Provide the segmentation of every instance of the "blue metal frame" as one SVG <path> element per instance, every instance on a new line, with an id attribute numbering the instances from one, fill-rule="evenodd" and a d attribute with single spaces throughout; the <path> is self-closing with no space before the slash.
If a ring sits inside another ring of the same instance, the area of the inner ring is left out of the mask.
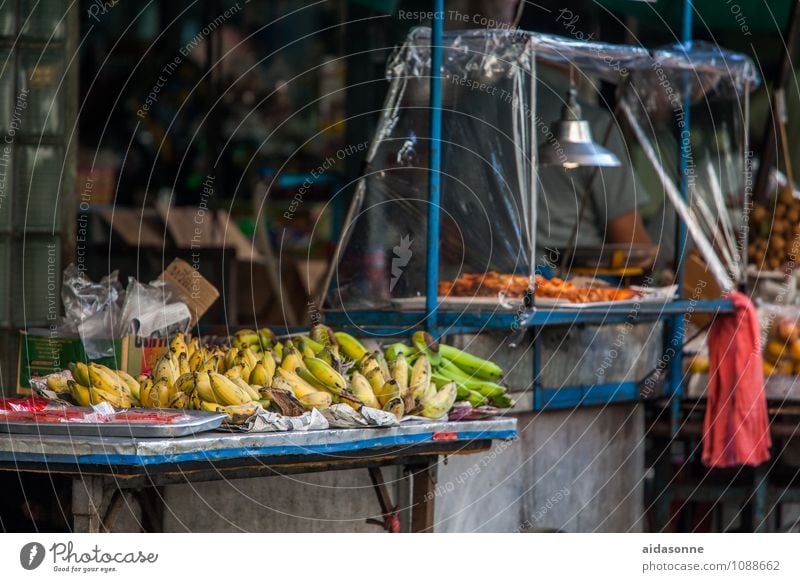
<path id="1" fill-rule="evenodd" d="M 504 311 L 457 312 L 440 310 L 438 304 L 439 260 L 441 140 L 441 70 L 443 43 L 443 19 L 434 19 L 432 24 L 431 51 L 430 158 L 425 311 L 398 311 L 374 309 L 324 312 L 325 323 L 353 332 L 388 337 L 406 337 L 414 330 L 424 326 L 437 338 L 444 334 L 470 334 L 490 331 L 515 330 L 525 326 L 536 338 L 536 329 L 545 326 L 588 324 L 600 325 L 632 322 L 665 321 L 664 346 L 665 354 L 671 346 L 675 355 L 668 359 L 668 375 L 665 385 L 666 394 L 673 398 L 673 419 L 676 423 L 682 389 L 682 350 L 674 347 L 684 345 L 684 314 L 691 312 L 723 313 L 732 312 L 732 304 L 726 300 L 688 300 L 683 298 L 682 282 L 687 236 L 686 225 L 679 219 L 676 233 L 678 297 L 674 302 L 664 305 L 641 304 L 634 315 L 630 306 L 617 306 L 570 310 L 566 309 L 552 310 L 536 308 L 522 322 L 519 313 Z M 539 343 L 534 340 L 533 391 L 533 409 L 538 410 L 564 408 L 582 405 L 596 405 L 639 400 L 638 384 L 634 382 L 563 387 L 558 389 L 544 388 L 540 383 Z M 682 41 L 688 51 L 692 43 L 692 1 L 684 0 Z M 688 156 L 682 147 L 680 153 L 681 193 L 685 200 L 688 193 Z M 687 101 L 684 105 L 685 130 L 690 131 L 689 109 Z M 444 0 L 434 0 L 434 12 L 442 13 Z"/>

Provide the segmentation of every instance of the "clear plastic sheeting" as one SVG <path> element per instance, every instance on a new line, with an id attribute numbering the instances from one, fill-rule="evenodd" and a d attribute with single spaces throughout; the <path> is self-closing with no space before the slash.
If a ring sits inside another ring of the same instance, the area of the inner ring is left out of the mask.
<path id="1" fill-rule="evenodd" d="M 443 112 L 440 265 L 442 277 L 453 278 L 464 272 L 530 273 L 530 230 L 527 225 L 530 176 L 530 71 L 526 43 L 520 43 L 510 34 L 457 36 L 443 51 Z M 427 208 L 429 77 L 421 39 L 417 30 L 391 60 L 389 66 L 392 82 L 377 137 L 369 151 L 367 171 L 359 185 L 344 234 L 346 242 L 334 273 L 328 304 L 345 308 L 389 306 L 392 300 L 419 296 L 425 293 Z"/>
<path id="2" fill-rule="evenodd" d="M 440 280 L 452 280 L 465 273 L 532 274 L 532 249 L 540 247 L 535 226 L 538 174 L 533 154 L 538 142 L 546 139 L 551 118 L 541 119 L 535 102 L 536 72 L 541 65 L 566 74 L 570 68 L 597 87 L 598 80 L 624 85 L 618 93 L 644 125 L 655 110 L 668 118 L 675 105 L 703 104 L 710 99 L 738 98 L 759 81 L 753 63 L 744 56 L 697 43 L 691 52 L 676 47 L 650 52 L 642 48 L 590 42 L 516 30 L 477 30 L 445 32 L 442 52 L 442 97 L 441 232 L 439 244 Z M 425 295 L 430 95 L 430 29 L 415 27 L 389 61 L 387 69 L 390 84 L 381 119 L 368 152 L 364 173 L 358 184 L 328 280 L 324 302 L 326 309 L 397 308 L 406 300 Z M 730 188 L 740 188 L 744 179 L 728 179 L 730 171 L 741 173 L 742 165 L 730 164 L 710 177 L 707 197 L 684 214 L 694 221 L 703 220 L 728 205 Z M 705 258 L 729 272 L 738 265 L 734 256 L 719 258 L 720 246 L 700 224 L 689 233 L 704 239 L 697 247 L 711 255 Z M 727 157 L 743 159 L 742 139 L 737 136 L 716 148 Z M 733 221 L 728 221 L 723 236 L 740 233 Z M 732 121 L 728 126 L 733 136 L 744 124 Z M 697 171 L 708 172 L 706 161 Z M 679 154 L 676 141 L 673 159 Z"/>

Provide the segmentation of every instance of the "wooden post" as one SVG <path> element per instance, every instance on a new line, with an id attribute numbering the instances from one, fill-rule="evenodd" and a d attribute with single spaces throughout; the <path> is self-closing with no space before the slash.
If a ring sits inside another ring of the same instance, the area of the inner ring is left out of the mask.
<path id="1" fill-rule="evenodd" d="M 412 481 L 412 498 L 411 531 L 415 533 L 432 533 L 434 529 L 435 487 L 437 463 L 435 457 L 433 462 L 429 462 L 423 465 L 415 465 L 408 468 Z"/>

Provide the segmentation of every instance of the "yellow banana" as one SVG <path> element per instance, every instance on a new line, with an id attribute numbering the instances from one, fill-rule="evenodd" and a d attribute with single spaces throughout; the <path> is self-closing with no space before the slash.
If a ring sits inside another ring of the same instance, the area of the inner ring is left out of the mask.
<path id="1" fill-rule="evenodd" d="M 187 353 L 188 348 L 185 342 L 185 337 L 183 332 L 178 332 L 173 339 L 170 344 L 170 349 L 175 351 L 178 354 Z"/>
<path id="2" fill-rule="evenodd" d="M 178 369 L 179 375 L 188 374 L 186 373 L 191 373 L 191 369 L 189 363 L 189 359 L 187 353 L 183 351 L 178 357 Z"/>
<path id="3" fill-rule="evenodd" d="M 116 374 L 111 374 L 101 367 L 91 362 L 88 366 L 90 383 L 91 387 L 99 388 L 101 391 L 111 393 L 128 393 L 128 388 Z"/>
<path id="4" fill-rule="evenodd" d="M 375 395 L 382 407 L 389 401 L 396 398 L 401 398 L 399 385 L 397 384 L 396 380 L 391 380 L 384 383 L 380 390 L 375 390 Z"/>
<path id="5" fill-rule="evenodd" d="M 255 367 L 259 360 L 254 351 L 250 347 L 246 347 L 246 348 L 240 351 L 240 357 L 244 357 L 247 363 L 247 366 L 251 369 Z"/>
<path id="6" fill-rule="evenodd" d="M 282 380 L 274 387 L 284 388 L 284 384 L 288 385 L 290 390 L 298 399 L 302 396 L 310 393 L 321 392 L 296 374 L 285 370 L 283 368 L 279 368 L 273 381 L 273 385 L 280 379 Z"/>
<path id="7" fill-rule="evenodd" d="M 221 404 L 226 405 L 245 404 L 253 400 L 250 395 L 239 386 L 232 381 L 221 374 L 212 372 L 209 375 L 213 392 L 215 396 L 214 400 Z"/>
<path id="8" fill-rule="evenodd" d="M 191 393 L 195 388 L 195 373 L 190 372 L 182 375 L 175 381 L 176 392 Z"/>
<path id="9" fill-rule="evenodd" d="M 330 392 L 334 394 L 338 394 L 342 392 L 331 386 L 326 385 L 317 378 L 306 368 L 299 367 L 295 372 L 296 375 L 313 387 L 318 390 Z"/>
<path id="10" fill-rule="evenodd" d="M 53 392 L 60 393 L 68 392 L 69 390 L 68 381 L 66 377 L 62 375 L 49 375 L 46 381 L 47 385 Z"/>
<path id="11" fill-rule="evenodd" d="M 431 368 L 429 359 L 425 354 L 421 354 L 416 360 L 411 370 L 410 383 L 409 389 L 416 400 L 423 400 L 430 387 L 431 381 Z"/>
<path id="12" fill-rule="evenodd" d="M 169 354 L 164 354 L 156 363 L 153 370 L 152 377 L 156 380 L 163 378 L 165 378 L 169 384 L 173 384 L 177 379 L 178 375 L 175 367 Z"/>
<path id="13" fill-rule="evenodd" d="M 214 402 L 216 401 L 214 392 L 211 383 L 209 373 L 203 372 L 196 373 L 194 378 L 195 384 L 195 389 L 194 393 L 198 395 L 199 399 L 210 402 Z"/>
<path id="14" fill-rule="evenodd" d="M 435 419 L 440 418 L 449 412 L 455 402 L 457 394 L 457 387 L 455 382 L 449 382 L 443 386 L 433 397 L 423 402 L 420 414 L 425 417 Z"/>
<path id="15" fill-rule="evenodd" d="M 383 410 L 394 414 L 399 421 L 402 418 L 405 412 L 405 408 L 404 403 L 402 398 L 396 397 L 398 398 L 393 398 L 386 402 L 383 407 Z"/>
<path id="16" fill-rule="evenodd" d="M 332 391 L 336 393 L 346 390 L 347 386 L 345 378 L 331 366 L 319 358 L 311 357 L 303 360 L 306 367 L 316 378 Z"/>
<path id="17" fill-rule="evenodd" d="M 371 387 L 369 382 L 363 375 L 354 371 L 350 379 L 351 381 L 350 388 L 355 397 L 357 398 L 367 406 L 373 408 L 380 408 L 380 405 Z"/>
<path id="18" fill-rule="evenodd" d="M 72 375 L 74 380 L 79 384 L 87 387 L 90 383 L 88 372 L 88 368 L 86 364 L 82 362 L 75 362 L 70 364 L 69 362 L 68 367 Z"/>
<path id="19" fill-rule="evenodd" d="M 398 384 L 400 389 L 401 397 L 405 398 L 405 397 L 409 392 L 409 368 L 407 360 L 403 354 L 398 354 L 394 362 L 391 370 L 392 376 Z"/>
<path id="20" fill-rule="evenodd" d="M 328 408 L 332 402 L 332 395 L 327 392 L 316 391 L 313 393 L 309 393 L 302 396 L 297 396 L 298 399 L 305 408 L 309 410 L 313 408 L 320 409 Z"/>
<path id="21" fill-rule="evenodd" d="M 274 364 L 271 374 L 262 360 L 253 368 L 250 374 L 249 381 L 250 384 L 266 387 L 271 386 L 272 378 L 274 374 Z"/>
<path id="22" fill-rule="evenodd" d="M 232 381 L 249 395 L 251 400 L 258 401 L 261 397 L 257 390 L 253 388 L 240 376 L 240 377 L 233 379 Z"/>
<path id="23" fill-rule="evenodd" d="M 335 337 L 338 342 L 339 349 L 349 360 L 357 361 L 361 360 L 365 355 L 369 353 L 367 349 L 353 336 L 344 332 L 335 332 Z"/>
<path id="24" fill-rule="evenodd" d="M 138 399 L 143 407 L 148 407 L 149 400 L 151 391 L 153 386 L 153 382 L 151 379 L 147 378 L 141 385 L 139 397 Z"/>
<path id="25" fill-rule="evenodd" d="M 207 358 L 207 351 L 203 348 L 197 348 L 189 357 L 189 366 L 192 371 L 197 371 L 203 363 Z"/>
<path id="26" fill-rule="evenodd" d="M 178 391 L 171 399 L 168 404 L 168 408 L 181 409 L 185 409 L 189 407 L 190 401 L 190 396 L 184 392 Z"/>
<path id="27" fill-rule="evenodd" d="M 292 347 L 284 351 L 284 352 L 280 367 L 285 370 L 293 372 L 299 367 L 303 366 L 303 360 L 300 354 L 296 348 Z"/>
<path id="28" fill-rule="evenodd" d="M 225 370 L 229 369 L 235 365 L 235 360 L 238 355 L 239 349 L 234 347 L 232 347 L 225 353 L 224 360 Z"/>
<path id="29" fill-rule="evenodd" d="M 382 390 L 387 380 L 380 369 L 376 367 L 369 372 L 367 372 L 364 374 L 369 383 L 377 397 L 378 392 Z"/>
<path id="30" fill-rule="evenodd" d="M 132 398 L 125 392 L 111 390 L 111 391 L 95 386 L 89 388 L 90 399 L 93 405 L 101 402 L 105 402 L 117 408 L 130 408 L 132 405 Z"/>
<path id="31" fill-rule="evenodd" d="M 140 383 L 126 372 L 119 370 L 115 372 L 119 378 L 127 385 L 129 391 L 133 397 L 138 400 L 140 396 Z"/>
<path id="32" fill-rule="evenodd" d="M 199 337 L 194 337 L 190 339 L 187 345 L 187 353 L 190 358 L 195 352 L 200 350 L 201 346 Z"/>
<path id="33" fill-rule="evenodd" d="M 210 357 L 199 367 L 197 371 L 201 373 L 205 373 L 216 372 L 219 370 L 221 357 L 219 355 L 215 355 Z"/>
<path id="34" fill-rule="evenodd" d="M 92 406 L 91 398 L 89 388 L 72 380 L 67 382 L 71 396 L 78 406 Z"/>

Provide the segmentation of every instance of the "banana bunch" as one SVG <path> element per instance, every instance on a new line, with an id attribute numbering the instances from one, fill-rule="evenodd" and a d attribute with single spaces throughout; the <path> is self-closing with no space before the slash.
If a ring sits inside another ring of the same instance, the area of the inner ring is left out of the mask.
<path id="1" fill-rule="evenodd" d="M 499 382 L 504 372 L 494 363 L 438 342 L 425 332 L 415 332 L 409 344 L 400 341 L 373 352 L 350 334 L 317 324 L 308 333 L 280 341 L 270 329 L 240 330 L 231 338 L 231 347 L 201 345 L 199 338 L 177 334 L 154 366 L 150 375 L 135 379 L 124 372 L 112 370 L 98 364 L 69 364 L 74 380 L 66 384 L 76 402 L 86 406 L 104 401 L 121 408 L 133 406 L 204 410 L 228 413 L 230 422 L 241 423 L 261 409 L 271 407 L 270 389 L 287 391 L 306 409 L 323 409 L 338 403 L 346 404 L 359 411 L 364 406 L 386 410 L 399 418 L 411 414 L 437 419 L 447 414 L 456 400 L 468 401 L 474 407 L 487 404 L 507 408 L 515 405 Z"/>
<path id="2" fill-rule="evenodd" d="M 139 405 L 140 391 L 140 385 L 138 381 L 123 371 L 116 371 L 102 365 L 94 363 L 81 363 L 70 363 L 69 368 L 74 380 L 67 381 L 67 386 L 74 401 L 81 406 L 88 406 L 106 402 L 117 408 L 128 408 Z"/>

